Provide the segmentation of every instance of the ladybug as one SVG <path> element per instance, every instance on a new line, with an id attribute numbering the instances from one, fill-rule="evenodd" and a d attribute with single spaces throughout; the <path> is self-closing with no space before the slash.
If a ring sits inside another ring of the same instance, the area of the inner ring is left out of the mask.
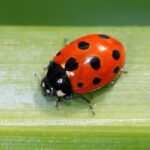
<path id="1" fill-rule="evenodd" d="M 72 97 L 75 93 L 88 102 L 92 110 L 91 102 L 82 95 L 101 88 L 105 86 L 110 84 L 122 71 L 125 60 L 125 51 L 123 46 L 121 42 L 111 36 L 103 34 L 90 34 L 77 39 L 67 45 L 58 52 L 48 66 L 46 70 L 46 75 L 41 81 L 41 85 L 43 93 L 47 96 L 56 96 L 58 103 L 62 98 L 67 99 L 73 98 Z"/>

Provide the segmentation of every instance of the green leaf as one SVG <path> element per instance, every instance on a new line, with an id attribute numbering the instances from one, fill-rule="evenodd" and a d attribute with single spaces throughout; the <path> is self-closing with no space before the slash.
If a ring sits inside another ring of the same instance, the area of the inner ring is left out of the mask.
<path id="1" fill-rule="evenodd" d="M 150 149 L 150 91 L 150 52 L 149 47 L 150 27 L 146 26 L 140 27 L 117 27 L 115 26 L 99 27 L 17 27 L 1 26 L 0 29 L 0 149 L 47 149 L 113 149 Z M 59 50 L 63 47 L 63 39 L 67 38 L 69 42 L 78 37 L 90 33 L 106 33 L 111 35 L 122 41 L 126 48 L 126 60 L 125 67 L 129 72 L 126 74 L 121 74 L 114 86 L 110 87 L 106 87 L 102 89 L 86 95 L 92 102 L 96 115 L 92 116 L 88 105 L 78 97 L 74 97 L 71 102 L 62 101 L 58 111 L 55 107 L 55 98 L 51 97 L 47 99 L 41 93 L 38 81 L 34 77 L 35 71 L 39 74 L 41 78 L 45 75 L 43 69 L 45 67 L 56 53 Z"/>

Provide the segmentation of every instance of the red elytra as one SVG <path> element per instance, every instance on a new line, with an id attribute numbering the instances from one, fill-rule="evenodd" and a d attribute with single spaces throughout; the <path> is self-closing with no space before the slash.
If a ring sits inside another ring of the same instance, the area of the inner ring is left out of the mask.
<path id="1" fill-rule="evenodd" d="M 116 39 L 108 35 L 100 34 L 92 34 L 90 35 L 84 36 L 74 41 L 62 49 L 53 59 L 54 62 L 58 64 L 63 68 L 68 68 L 67 70 L 67 74 L 71 84 L 72 88 L 72 89 L 75 93 L 82 94 L 88 93 L 95 90 L 103 87 L 107 85 L 117 77 L 121 71 L 123 67 L 125 60 L 125 51 L 123 46 L 121 42 L 120 42 Z"/>

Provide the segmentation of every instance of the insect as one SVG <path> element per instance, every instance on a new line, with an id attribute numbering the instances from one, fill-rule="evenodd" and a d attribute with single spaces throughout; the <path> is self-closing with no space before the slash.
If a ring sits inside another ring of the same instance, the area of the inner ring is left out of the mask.
<path id="1" fill-rule="evenodd" d="M 101 88 L 105 86 L 110 84 L 121 72 L 123 70 L 123 66 L 125 61 L 125 51 L 123 45 L 116 39 L 108 35 L 102 34 L 90 34 L 77 39 L 67 45 L 58 52 L 54 57 L 52 61 L 51 61 L 46 69 L 46 73 L 45 77 L 41 81 L 41 85 L 44 95 L 49 96 L 57 96 L 57 106 L 61 99 L 70 99 L 75 94 L 79 95 L 83 99 L 89 103 L 91 110 L 93 110 L 90 100 L 89 100 L 82 95 Z M 94 115 L 94 111 L 93 112 Z"/>

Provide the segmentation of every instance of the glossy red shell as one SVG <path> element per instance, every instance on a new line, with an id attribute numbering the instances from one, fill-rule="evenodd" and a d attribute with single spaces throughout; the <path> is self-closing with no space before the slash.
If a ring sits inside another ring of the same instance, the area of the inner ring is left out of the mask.
<path id="1" fill-rule="evenodd" d="M 106 35 L 95 34 L 91 34 L 80 38 L 74 41 L 70 44 L 65 47 L 60 51 L 59 55 L 56 55 L 53 60 L 58 64 L 59 64 L 64 68 L 66 63 L 68 59 L 72 57 L 75 58 L 78 63 L 78 68 L 72 71 L 67 71 L 68 76 L 69 78 L 74 92 L 81 94 L 88 93 L 92 91 L 103 87 L 108 84 L 117 77 L 123 67 L 125 60 L 125 51 L 123 46 L 121 42 L 110 36 Z M 91 67 L 90 62 L 91 61 L 88 61 L 89 57 L 93 57 L 94 55 L 100 59 L 100 68 L 96 70 Z M 82 41 L 86 41 L 85 42 L 89 43 L 89 45 L 88 49 L 84 50 L 79 49 L 78 44 L 78 43 Z M 101 79 L 100 83 L 97 84 L 93 84 L 93 79 L 97 77 Z M 119 53 L 119 58 L 115 59 L 114 58 L 113 54 L 116 49 Z M 78 84 L 82 81 L 83 85 L 81 88 Z"/>

